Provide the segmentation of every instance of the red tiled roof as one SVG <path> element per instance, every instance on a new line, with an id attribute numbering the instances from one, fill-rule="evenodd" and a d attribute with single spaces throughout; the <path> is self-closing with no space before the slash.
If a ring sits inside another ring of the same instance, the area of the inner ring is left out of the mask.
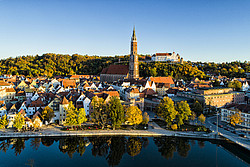
<path id="1" fill-rule="evenodd" d="M 14 88 L 6 88 L 6 92 L 16 92 Z"/>
<path id="2" fill-rule="evenodd" d="M 156 53 L 155 56 L 171 56 L 173 54 L 171 53 Z"/>
<path id="3" fill-rule="evenodd" d="M 139 90 L 136 88 L 131 88 L 133 89 L 129 92 L 134 93 L 139 93 Z"/>
<path id="4" fill-rule="evenodd" d="M 90 75 L 72 75 L 71 74 L 70 79 L 75 79 L 84 78 L 88 78 L 86 79 L 90 78 Z"/>
<path id="5" fill-rule="evenodd" d="M 174 84 L 174 82 L 172 78 L 173 77 L 150 77 L 150 80 L 155 82 L 156 83 L 165 83 Z"/>
<path id="6" fill-rule="evenodd" d="M 62 80 L 63 84 L 63 86 L 64 88 L 69 87 L 74 87 L 75 89 L 76 85 L 76 81 L 75 80 L 71 80 L 65 79 L 66 80 Z"/>
<path id="7" fill-rule="evenodd" d="M 107 68 L 104 68 L 101 73 L 102 74 L 114 74 L 123 75 L 127 75 L 129 71 L 129 67 L 126 65 L 111 65 Z"/>
<path id="8" fill-rule="evenodd" d="M 118 91 L 103 91 L 103 93 L 108 94 L 112 97 L 115 97 L 113 96 L 118 97 L 120 96 Z"/>
<path id="9" fill-rule="evenodd" d="M 101 74 L 106 74 L 108 69 L 109 68 L 103 68 L 101 72 Z"/>
<path id="10" fill-rule="evenodd" d="M 35 100 L 37 101 L 33 101 L 30 105 L 30 107 L 34 107 L 45 106 L 43 102 L 40 100 Z"/>
<path id="11" fill-rule="evenodd" d="M 142 91 L 142 93 L 146 94 L 144 95 L 149 95 L 158 94 L 152 89 L 148 88 Z"/>
<path id="12" fill-rule="evenodd" d="M 6 82 L 2 81 L 0 81 L 0 86 L 10 86 L 10 84 Z"/>

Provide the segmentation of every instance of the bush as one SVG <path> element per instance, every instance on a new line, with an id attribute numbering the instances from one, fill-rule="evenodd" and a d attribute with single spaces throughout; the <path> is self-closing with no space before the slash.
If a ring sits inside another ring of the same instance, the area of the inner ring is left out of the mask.
<path id="1" fill-rule="evenodd" d="M 177 124 L 173 124 L 172 126 L 171 124 L 171 129 L 173 130 L 177 130 L 178 126 L 177 128 Z"/>
<path id="2" fill-rule="evenodd" d="M 206 132 L 207 130 L 207 129 L 204 125 L 202 128 L 202 131 Z"/>

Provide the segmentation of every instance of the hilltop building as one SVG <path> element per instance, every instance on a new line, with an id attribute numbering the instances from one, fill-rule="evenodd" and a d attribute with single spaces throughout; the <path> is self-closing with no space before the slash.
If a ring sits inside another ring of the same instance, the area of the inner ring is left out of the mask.
<path id="1" fill-rule="evenodd" d="M 164 62 L 168 61 L 175 62 L 183 63 L 183 58 L 180 57 L 178 53 L 177 54 L 174 52 L 172 53 L 158 53 L 154 54 L 151 58 L 151 61 L 158 62 L 156 61 Z"/>

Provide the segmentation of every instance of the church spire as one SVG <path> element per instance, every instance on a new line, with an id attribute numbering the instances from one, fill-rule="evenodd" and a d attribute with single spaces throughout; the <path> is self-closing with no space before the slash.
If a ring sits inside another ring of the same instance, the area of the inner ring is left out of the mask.
<path id="1" fill-rule="evenodd" d="M 131 40 L 134 42 L 137 42 L 137 39 L 135 33 L 135 27 L 134 25 L 132 38 Z"/>
<path id="2" fill-rule="evenodd" d="M 135 28 L 134 26 L 133 33 L 133 34 L 131 38 L 131 51 L 130 55 L 129 68 L 129 79 L 135 79 L 139 78 L 139 65 L 138 61 L 137 48 L 137 39 L 135 33 Z"/>

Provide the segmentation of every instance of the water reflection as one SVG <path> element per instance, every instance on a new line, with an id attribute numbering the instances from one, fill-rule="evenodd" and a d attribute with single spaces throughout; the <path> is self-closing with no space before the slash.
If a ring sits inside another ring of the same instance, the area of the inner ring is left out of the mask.
<path id="1" fill-rule="evenodd" d="M 123 156 L 126 152 L 126 143 L 127 141 L 125 137 L 113 137 L 111 140 L 110 151 L 106 159 L 107 159 L 108 163 L 110 166 L 114 166 L 119 165 L 120 162 Z"/>
<path id="2" fill-rule="evenodd" d="M 41 138 L 35 138 L 31 139 L 31 146 L 33 150 L 38 150 L 39 147 L 41 142 Z"/>
<path id="3" fill-rule="evenodd" d="M 52 138 L 43 138 L 42 137 L 41 142 L 44 146 L 50 147 L 49 146 L 53 145 L 54 141 L 54 139 Z"/>
<path id="4" fill-rule="evenodd" d="M 16 156 L 21 154 L 21 153 L 25 148 L 25 139 L 19 138 L 15 139 L 11 139 L 13 140 L 12 150 L 13 148 Z"/>
<path id="5" fill-rule="evenodd" d="M 38 150 L 41 144 L 47 147 L 52 146 L 54 142 L 59 140 L 59 149 L 62 153 L 67 154 L 71 158 L 73 158 L 73 153 L 78 153 L 81 157 L 86 150 L 87 146 L 92 145 L 92 155 L 96 157 L 96 156 L 105 157 L 109 165 L 118 165 L 124 154 L 126 153 L 132 157 L 139 155 L 142 149 L 147 147 L 149 144 L 148 138 L 134 137 L 91 137 L 87 138 L 73 137 L 69 137 L 67 138 L 62 138 L 58 139 L 54 138 L 32 138 L 30 142 L 30 147 L 34 150 Z M 188 140 L 179 138 L 174 138 L 164 137 L 158 138 L 158 137 L 153 139 L 161 155 L 167 159 L 173 158 L 175 152 L 177 151 L 180 156 L 187 157 L 189 149 L 191 148 Z M 15 138 L 13 139 L 8 139 L 0 142 L 0 150 L 6 153 L 11 144 L 12 145 L 11 149 L 13 149 L 16 155 L 20 155 L 25 148 L 25 138 Z M 201 141 L 199 145 L 205 145 L 201 144 Z"/>
<path id="6" fill-rule="evenodd" d="M 63 154 L 67 153 L 70 158 L 72 158 L 74 153 L 76 152 L 80 154 L 81 157 L 84 153 L 85 152 L 88 141 L 83 138 L 71 137 L 73 138 L 64 138 L 59 140 L 59 149 Z"/>
<path id="7" fill-rule="evenodd" d="M 158 150 L 164 158 L 168 159 L 172 159 L 174 156 L 174 152 L 177 152 L 180 156 L 185 157 L 189 156 L 188 155 L 188 153 L 191 148 L 190 144 L 188 139 L 178 138 L 162 137 L 160 138 L 154 138 L 154 141 L 156 145 L 158 148 Z"/>
<path id="8" fill-rule="evenodd" d="M 18 138 L 8 139 L 0 141 L 0 151 L 6 153 L 9 149 L 13 150 L 16 156 L 20 155 L 21 153 L 26 147 L 25 142 L 27 145 L 27 147 L 37 151 L 41 145 L 48 147 L 57 144 L 61 153 L 68 155 L 68 157 L 73 158 L 75 153 L 80 156 L 84 156 L 85 151 L 88 149 L 94 157 L 104 157 L 107 162 L 109 166 L 118 166 L 123 158 L 124 154 L 134 157 L 139 155 L 143 149 L 147 148 L 149 144 L 149 138 L 139 137 L 114 137 L 106 136 L 104 137 L 78 137 L 56 138 L 33 138 L 29 139 L 25 138 Z M 205 148 L 205 141 L 191 140 L 183 138 L 163 137 L 157 137 L 153 138 L 153 142 L 161 156 L 167 159 L 172 159 L 175 155 L 175 153 L 182 157 L 187 157 L 192 147 L 197 143 L 200 149 Z M 25 141 L 29 140 L 28 145 Z"/>

